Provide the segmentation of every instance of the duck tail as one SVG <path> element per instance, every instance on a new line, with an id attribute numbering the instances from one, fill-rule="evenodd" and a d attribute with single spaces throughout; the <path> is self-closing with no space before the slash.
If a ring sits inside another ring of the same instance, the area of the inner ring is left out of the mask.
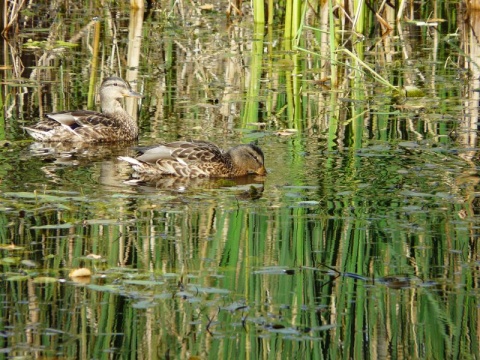
<path id="1" fill-rule="evenodd" d="M 136 159 L 130 157 L 124 156 L 119 156 L 118 159 L 124 161 L 125 161 L 133 165 L 135 165 L 143 167 L 144 165 L 145 164 Z"/>
<path id="2" fill-rule="evenodd" d="M 50 134 L 48 132 L 28 127 L 21 127 L 26 130 L 31 137 L 35 140 L 40 141 L 45 141 L 49 139 L 50 138 Z"/>

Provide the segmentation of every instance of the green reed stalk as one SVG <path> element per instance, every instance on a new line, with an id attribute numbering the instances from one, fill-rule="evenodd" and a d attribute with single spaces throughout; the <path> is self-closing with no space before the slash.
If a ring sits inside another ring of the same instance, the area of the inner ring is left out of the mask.
<path id="1" fill-rule="evenodd" d="M 363 0 L 354 0 L 354 6 L 353 6 L 355 14 L 354 15 L 354 22 L 355 26 L 354 28 L 356 33 L 355 37 L 358 41 L 358 35 L 363 35 L 365 27 L 365 1 Z M 363 53 L 364 44 L 360 42 L 356 42 L 356 50 Z"/>
<path id="2" fill-rule="evenodd" d="M 257 24 L 263 24 L 265 23 L 264 4 L 264 0 L 253 0 L 253 11 L 254 23 Z"/>
<path id="3" fill-rule="evenodd" d="M 364 16 L 365 12 L 364 5 L 364 1 L 354 0 L 354 10 L 355 14 L 354 21 L 355 27 L 354 25 L 355 32 L 353 36 L 354 42 L 355 44 L 354 49 L 356 56 L 353 60 L 355 61 L 352 83 L 353 95 L 356 101 L 352 105 L 352 110 L 353 120 L 352 125 L 354 136 L 354 148 L 362 148 L 362 141 L 364 125 L 365 103 L 364 77 L 362 72 L 361 72 L 357 63 L 359 59 L 364 60 L 364 49 L 365 45 L 362 37 L 364 30 Z"/>
<path id="4" fill-rule="evenodd" d="M 274 79 L 276 74 L 274 70 L 274 61 L 273 34 L 273 27 L 268 25 L 267 30 L 267 60 L 265 72 L 266 72 L 266 78 L 270 79 Z M 273 81 L 268 81 L 266 85 L 266 90 L 267 90 L 265 102 L 266 118 L 270 119 L 274 110 L 274 101 L 276 98 L 276 94 L 273 88 L 275 86 Z"/>
<path id="5" fill-rule="evenodd" d="M 338 75 L 337 52 L 336 27 L 333 12 L 333 7 L 332 0 L 329 0 L 328 7 L 329 5 L 329 26 L 328 33 L 329 31 L 330 70 L 331 89 L 337 89 L 338 85 Z M 328 137 L 328 147 L 331 151 L 336 148 L 337 131 L 339 126 L 338 121 L 339 121 L 337 108 L 338 98 L 338 92 L 332 91 L 330 94 L 330 111 L 332 115 L 329 120 Z"/>
<path id="6" fill-rule="evenodd" d="M 292 1 L 294 0 L 287 0 L 286 3 L 285 12 L 286 10 L 284 25 L 284 35 L 285 41 L 290 41 L 288 40 L 292 38 L 292 18 L 293 14 L 292 7 Z"/>
<path id="7" fill-rule="evenodd" d="M 287 69 L 285 72 L 285 92 L 287 100 L 287 117 L 288 127 L 293 128 L 295 122 L 294 120 L 295 116 L 294 95 L 294 91 L 292 71 Z M 288 51 L 291 49 L 288 40 L 285 45 L 285 50 Z M 293 64 L 293 60 L 291 56 L 287 55 L 286 58 L 290 60 Z"/>
<path id="8" fill-rule="evenodd" d="M 288 66 L 288 70 L 285 70 L 285 84 L 286 88 L 285 92 L 287 100 L 287 119 L 289 127 L 293 127 L 295 122 L 294 120 L 295 114 L 294 97 L 294 93 L 293 75 L 295 66 L 293 56 L 291 55 L 292 45 L 292 41 L 293 5 L 292 0 L 286 0 L 286 12 L 284 26 L 284 37 L 285 39 L 283 44 L 285 53 L 285 60 L 288 60 L 288 64 L 292 64 L 292 67 Z"/>
<path id="9" fill-rule="evenodd" d="M 306 10 L 306 6 L 305 2 L 298 0 L 294 0 L 292 4 L 292 31 L 293 31 L 291 35 L 292 39 L 296 38 L 298 32 L 301 26 L 302 20 L 301 22 L 302 9 L 302 5 L 303 3 Z"/>
<path id="10" fill-rule="evenodd" d="M 305 126 L 306 117 L 304 116 L 303 109 L 307 106 L 302 104 L 301 87 L 303 83 L 302 78 L 298 75 L 300 75 L 302 65 L 305 65 L 305 61 L 300 58 L 298 53 L 295 51 L 292 57 L 294 67 L 292 75 L 294 103 L 295 110 L 294 117 L 294 121 L 297 129 L 302 131 Z M 297 34 L 301 34 L 303 21 L 302 23 L 301 19 L 304 18 L 307 6 L 305 4 L 302 12 L 302 1 L 295 0 L 292 5 L 292 12 L 291 41 L 292 49 L 295 49 L 297 45 L 301 42 L 303 46 L 304 40 Z"/>
<path id="11" fill-rule="evenodd" d="M 300 65 L 305 63 L 304 61 L 300 60 L 298 54 L 294 54 L 292 58 L 294 66 L 292 76 L 293 91 L 294 119 L 294 123 L 297 129 L 301 131 L 305 128 L 305 120 L 303 110 L 306 105 L 302 105 L 301 87 L 302 83 L 302 79 L 299 75 L 299 71 Z"/>
<path id="12" fill-rule="evenodd" d="M 296 49 L 301 48 L 299 45 L 301 41 L 305 37 L 302 37 L 303 29 L 305 28 L 309 28 L 313 30 L 318 30 L 318 29 L 307 26 L 304 22 L 306 15 L 306 11 L 308 8 L 307 6 L 303 6 L 303 11 L 300 7 L 298 10 L 299 11 L 301 10 L 301 13 L 299 13 L 297 30 L 295 35 L 294 44 L 294 48 Z M 304 43 L 304 41 L 301 42 Z"/>
<path id="13" fill-rule="evenodd" d="M 268 17 L 267 24 L 269 25 L 273 25 L 274 19 L 274 1 L 276 0 L 268 0 Z"/>
<path id="14" fill-rule="evenodd" d="M 254 28 L 254 36 L 250 68 L 251 73 L 250 80 L 250 84 L 248 84 L 247 96 L 242 123 L 244 128 L 249 122 L 256 122 L 258 118 L 259 99 L 260 91 L 260 83 L 263 61 L 263 44 L 264 34 L 263 23 L 255 23 Z"/>

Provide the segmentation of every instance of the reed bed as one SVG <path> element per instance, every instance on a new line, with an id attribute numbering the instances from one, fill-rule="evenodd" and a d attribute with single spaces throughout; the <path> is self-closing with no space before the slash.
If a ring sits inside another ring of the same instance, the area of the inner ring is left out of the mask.
<path id="1" fill-rule="evenodd" d="M 177 97 L 196 95 L 182 93 L 182 89 L 198 88 L 194 81 L 206 84 L 222 77 L 234 89 L 248 94 L 246 106 L 240 106 L 228 91 L 222 93 L 204 85 L 206 101 L 220 101 L 223 109 L 213 122 L 222 121 L 228 127 L 237 126 L 232 121 L 232 116 L 240 115 L 242 128 L 260 122 L 271 128 L 292 128 L 309 133 L 321 133 L 328 131 L 330 140 L 352 134 L 348 141 L 361 147 L 362 129 L 375 116 L 370 104 L 381 96 L 394 107 L 406 94 L 405 88 L 415 87 L 437 91 L 438 85 L 431 83 L 426 85 L 427 77 L 441 76 L 444 67 L 425 67 L 415 62 L 413 34 L 419 34 L 437 50 L 431 54 L 437 59 L 448 44 L 435 34 L 444 33 L 446 41 L 455 34 L 457 18 L 466 11 L 462 3 L 455 5 L 441 1 L 433 1 L 420 6 L 412 2 L 402 1 L 395 7 L 388 3 L 373 4 L 369 2 L 293 1 L 254 1 L 250 14 L 244 2 L 229 5 L 244 10 L 230 16 L 234 22 L 227 33 L 218 27 L 219 34 L 232 38 L 230 52 L 233 56 L 223 60 L 219 56 L 224 49 L 217 48 L 207 54 L 197 50 L 212 45 L 212 38 L 204 37 L 178 39 L 161 35 L 170 33 L 159 20 L 171 18 L 185 23 L 187 17 L 208 23 L 210 14 L 184 1 L 175 2 L 175 7 L 161 1 L 147 11 L 156 11 L 155 16 L 146 20 L 140 32 L 149 41 L 141 58 L 131 59 L 125 69 L 118 55 L 120 40 L 107 7 L 102 21 L 85 24 L 69 39 L 58 29 L 52 27 L 46 44 L 54 44 L 64 40 L 82 46 L 76 50 L 94 48 L 86 59 L 92 66 L 76 70 L 83 77 L 89 76 L 89 109 L 94 105 L 95 81 L 98 74 L 124 71 L 131 68 L 151 68 L 151 75 L 161 77 L 155 90 L 146 86 L 145 91 L 159 94 L 152 100 L 158 102 L 156 122 L 164 118 L 168 98 L 175 83 L 184 82 L 184 86 L 175 89 Z M 11 6 L 5 8 L 6 35 L 36 19 L 18 16 L 25 3 L 10 2 Z M 5 78 L 20 78 L 22 64 L 21 53 L 27 50 L 7 36 L 7 44 L 13 57 L 4 61 L 12 75 Z M 56 50 L 44 52 L 38 62 L 38 66 L 50 66 L 58 62 L 65 49 L 61 44 Z M 236 24 L 251 15 L 257 24 L 251 35 Z M 237 51 L 245 46 L 239 39 L 254 36 L 251 50 L 239 55 Z M 36 86 L 35 82 L 48 78 L 48 71 L 41 71 L 42 78 L 37 77 L 38 71 L 34 70 L 28 76 L 33 82 L 26 86 Z M 213 70 L 212 64 L 222 65 L 230 61 L 228 77 Z M 248 58 L 247 73 L 236 66 L 246 54 Z M 449 55 L 450 64 L 459 63 L 469 55 L 464 52 L 456 59 Z M 182 62 L 186 65 L 173 73 L 169 64 Z M 471 49 L 466 36 L 456 49 Z M 14 133 L 15 125 L 12 119 L 4 119 L 5 125 Z M 101 39 L 102 43 L 113 41 L 115 45 L 101 49 L 97 47 Z M 284 92 L 271 91 L 272 87 L 286 87 Z M 3 93 L 8 94 L 17 89 L 7 86 Z M 407 68 L 396 70 L 397 63 L 404 63 Z M 262 53 L 263 44 L 267 39 L 267 53 Z M 15 104 L 5 102 L 4 109 L 12 108 Z M 37 107 L 44 102 L 39 92 Z M 271 32 L 283 28 L 282 36 Z M 218 11 L 227 10 L 220 4 L 216 4 Z M 347 104 L 338 99 L 349 98 L 351 102 Z M 279 46 L 268 46 L 279 39 Z M 72 82 L 68 76 L 61 81 Z M 38 90 L 50 90 L 43 85 Z M 272 73 L 272 65 L 279 68 Z M 169 70 L 157 73 L 157 69 Z M 137 82 L 136 76 L 129 81 Z M 461 34 L 469 35 L 467 29 Z"/>

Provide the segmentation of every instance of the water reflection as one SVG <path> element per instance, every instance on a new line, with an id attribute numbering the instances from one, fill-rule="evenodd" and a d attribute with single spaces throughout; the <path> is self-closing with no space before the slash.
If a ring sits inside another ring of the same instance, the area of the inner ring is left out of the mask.
<path id="1" fill-rule="evenodd" d="M 124 182 L 134 186 L 141 192 L 154 192 L 160 189 L 166 189 L 178 191 L 182 191 L 200 189 L 214 189 L 227 188 L 235 192 L 239 198 L 248 199 L 256 199 L 260 198 L 264 190 L 263 184 L 265 180 L 263 176 L 258 176 L 250 175 L 237 178 L 227 179 L 192 178 L 182 178 L 170 176 L 166 176 L 161 178 L 155 177 L 151 181 L 147 181 L 144 177 L 138 179 L 134 176 Z"/>

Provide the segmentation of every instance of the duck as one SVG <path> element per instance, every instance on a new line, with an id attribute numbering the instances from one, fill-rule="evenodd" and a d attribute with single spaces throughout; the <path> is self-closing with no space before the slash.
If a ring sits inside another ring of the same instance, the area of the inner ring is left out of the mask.
<path id="1" fill-rule="evenodd" d="M 244 176 L 249 174 L 266 175 L 267 173 L 264 163 L 264 155 L 261 149 L 253 144 L 244 144 L 233 147 L 225 151 L 213 143 L 205 141 L 195 140 L 191 141 L 178 141 L 151 147 L 137 149 L 142 154 L 135 158 L 121 155 L 118 159 L 130 163 L 138 176 L 152 179 L 171 176 L 191 178 L 212 177 L 227 178 Z"/>
<path id="2" fill-rule="evenodd" d="M 32 126 L 25 126 L 24 128 L 33 139 L 40 142 L 86 142 L 91 143 L 125 141 L 131 141 L 137 139 L 138 135 L 138 126 L 136 120 L 131 117 L 124 109 L 119 100 L 125 97 L 142 98 L 141 94 L 132 90 L 127 82 L 121 78 L 116 76 L 104 78 L 100 88 L 101 112 L 86 110 L 65 111 L 47 114 L 45 119 Z"/>

